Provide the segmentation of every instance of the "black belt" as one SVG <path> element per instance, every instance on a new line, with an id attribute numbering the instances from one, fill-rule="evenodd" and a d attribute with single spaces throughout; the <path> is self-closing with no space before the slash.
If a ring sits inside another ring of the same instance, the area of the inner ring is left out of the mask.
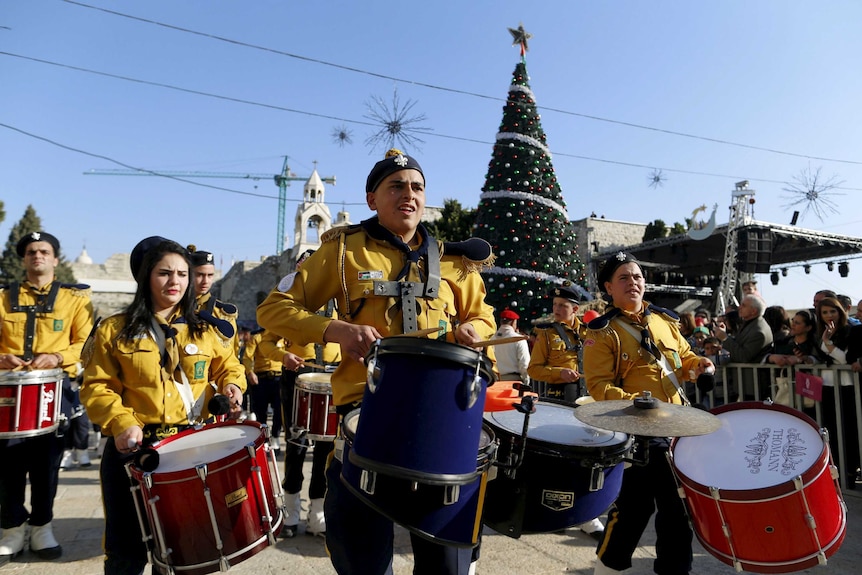
<path id="1" fill-rule="evenodd" d="M 258 377 L 271 378 L 280 378 L 283 372 L 280 371 L 260 371 L 255 373 Z"/>
<path id="2" fill-rule="evenodd" d="M 170 437 L 186 430 L 193 428 L 193 425 L 184 425 L 168 426 L 157 424 L 148 424 L 143 427 L 143 434 L 145 439 L 155 441 Z"/>

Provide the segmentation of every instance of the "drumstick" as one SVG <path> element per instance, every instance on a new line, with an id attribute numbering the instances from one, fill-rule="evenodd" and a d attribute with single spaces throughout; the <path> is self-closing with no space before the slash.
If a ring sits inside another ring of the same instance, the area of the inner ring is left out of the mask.
<path id="1" fill-rule="evenodd" d="M 506 337 L 495 339 L 482 341 L 470 344 L 469 343 L 470 347 L 486 347 L 501 344 L 512 343 L 525 340 L 527 339 L 527 336 L 512 336 L 510 337 Z"/>
<path id="2" fill-rule="evenodd" d="M 325 370 L 327 366 L 320 365 L 313 362 L 305 361 L 303 361 L 302 366 L 307 367 L 309 367 L 317 369 L 321 369 Z"/>
<path id="3" fill-rule="evenodd" d="M 441 331 L 441 328 L 428 328 L 406 333 L 401 335 L 412 337 L 423 337 L 427 335 L 433 334 Z"/>

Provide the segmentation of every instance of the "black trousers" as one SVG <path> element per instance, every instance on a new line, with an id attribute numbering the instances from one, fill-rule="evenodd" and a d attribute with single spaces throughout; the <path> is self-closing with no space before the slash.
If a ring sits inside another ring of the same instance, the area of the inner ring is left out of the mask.
<path id="1" fill-rule="evenodd" d="M 693 558 L 692 547 L 693 533 L 690 527 L 683 503 L 678 493 L 674 475 L 666 456 L 669 446 L 665 443 L 649 445 L 649 463 L 644 466 L 633 465 L 624 471 L 621 491 L 609 513 L 603 541 L 598 546 L 597 556 L 609 568 L 622 571 L 632 566 L 632 556 L 654 512 L 656 536 L 654 572 L 659 575 L 685 575 L 691 570 Z"/>
<path id="2" fill-rule="evenodd" d="M 56 436 L 54 431 L 31 437 L 0 440 L 0 528 L 6 529 L 16 527 L 28 521 L 33 526 L 45 525 L 53 520 L 53 507 L 58 485 L 60 463 L 63 451 L 63 439 Z M 31 487 L 30 512 L 25 505 L 25 493 L 28 477 Z"/>

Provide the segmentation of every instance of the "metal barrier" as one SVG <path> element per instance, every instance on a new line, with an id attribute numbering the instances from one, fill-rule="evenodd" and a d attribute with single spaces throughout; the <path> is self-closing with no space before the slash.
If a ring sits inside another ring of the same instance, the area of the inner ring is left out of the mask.
<path id="1" fill-rule="evenodd" d="M 815 419 L 820 427 L 824 427 L 824 416 L 828 421 L 834 415 L 834 423 L 829 425 L 828 432 L 834 461 L 840 472 L 840 484 L 843 490 L 854 487 L 857 469 L 848 469 L 848 442 L 854 452 L 858 450 L 858 461 L 862 461 L 862 396 L 858 374 L 854 373 L 849 365 L 833 365 L 819 364 L 782 367 L 771 364 L 731 363 L 718 367 L 716 374 L 716 388 L 704 394 L 693 384 L 689 383 L 686 390 L 690 399 L 711 408 L 729 402 L 748 400 L 760 401 L 782 399 L 785 404 L 800 410 Z M 832 382 L 832 386 L 824 384 L 823 401 L 814 401 L 797 394 L 795 380 L 797 371 L 813 374 L 823 378 L 825 382 Z M 784 385 L 789 385 L 789 392 L 779 391 Z M 856 437 L 847 437 L 845 432 L 849 429 Z"/>

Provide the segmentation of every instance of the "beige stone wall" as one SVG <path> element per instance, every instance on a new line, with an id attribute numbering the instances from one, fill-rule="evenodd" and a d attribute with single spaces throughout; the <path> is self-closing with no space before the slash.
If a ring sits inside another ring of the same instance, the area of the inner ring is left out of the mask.
<path id="1" fill-rule="evenodd" d="M 595 279 L 596 266 L 601 260 L 594 261 L 598 254 L 612 250 L 623 249 L 628 246 L 642 243 L 643 235 L 646 228 L 646 224 L 592 217 L 572 222 L 577 235 L 579 260 L 587 266 L 589 281 L 589 289 L 594 294 L 597 290 Z"/>

